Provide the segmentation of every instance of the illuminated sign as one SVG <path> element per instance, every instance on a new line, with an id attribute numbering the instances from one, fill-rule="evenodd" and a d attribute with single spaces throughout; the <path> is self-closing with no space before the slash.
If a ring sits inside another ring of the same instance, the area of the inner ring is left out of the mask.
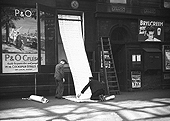
<path id="1" fill-rule="evenodd" d="M 162 21 L 146 20 L 141 19 L 140 21 L 139 19 L 139 28 L 138 41 L 144 41 L 148 42 L 146 41 L 153 42 L 159 42 L 163 41 L 164 37 L 164 22 Z"/>

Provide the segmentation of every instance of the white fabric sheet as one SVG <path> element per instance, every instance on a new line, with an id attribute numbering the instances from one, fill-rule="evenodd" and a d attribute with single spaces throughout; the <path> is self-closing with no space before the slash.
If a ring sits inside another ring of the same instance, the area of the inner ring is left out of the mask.
<path id="1" fill-rule="evenodd" d="M 62 40 L 64 48 L 66 55 L 71 71 L 73 78 L 75 89 L 76 94 L 80 93 L 83 88 L 89 81 L 89 77 L 91 77 L 92 76 L 86 53 L 85 51 L 84 42 L 82 36 L 82 34 L 81 21 L 75 21 L 59 20 L 59 27 Z M 81 97 L 82 99 L 84 98 L 88 98 L 91 96 L 91 92 L 89 88 Z"/>

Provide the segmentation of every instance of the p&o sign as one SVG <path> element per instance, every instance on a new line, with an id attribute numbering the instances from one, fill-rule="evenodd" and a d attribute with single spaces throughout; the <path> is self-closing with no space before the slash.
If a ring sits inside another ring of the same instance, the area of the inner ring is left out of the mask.
<path id="1" fill-rule="evenodd" d="M 14 12 L 15 17 L 16 16 L 25 17 L 31 17 L 33 15 L 32 11 L 28 9 L 24 10 L 15 9 Z"/>

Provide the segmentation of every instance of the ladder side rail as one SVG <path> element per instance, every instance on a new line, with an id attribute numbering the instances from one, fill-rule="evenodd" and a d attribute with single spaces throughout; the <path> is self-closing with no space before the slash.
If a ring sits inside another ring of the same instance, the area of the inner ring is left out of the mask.
<path id="1" fill-rule="evenodd" d="M 111 58 L 113 62 L 112 62 L 114 66 L 115 75 L 117 80 L 117 84 L 119 92 L 120 92 L 119 81 L 118 83 L 118 78 L 115 65 L 113 56 L 112 51 L 111 52 Z M 110 47 L 110 51 L 111 49 L 112 50 L 110 39 L 108 38 L 109 43 Z"/>
<path id="2" fill-rule="evenodd" d="M 101 36 L 101 40 L 102 54 L 102 58 L 103 62 L 102 60 L 103 66 L 104 73 L 103 71 L 104 75 L 105 81 L 107 87 L 107 91 L 108 95 L 110 95 L 108 82 L 107 75 L 106 67 L 105 63 L 104 50 L 103 38 Z"/>

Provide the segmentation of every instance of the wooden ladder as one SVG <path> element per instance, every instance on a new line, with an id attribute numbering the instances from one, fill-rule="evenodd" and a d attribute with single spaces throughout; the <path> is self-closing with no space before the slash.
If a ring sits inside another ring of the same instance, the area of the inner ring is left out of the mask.
<path id="1" fill-rule="evenodd" d="M 103 74 L 105 79 L 107 92 L 108 95 L 119 94 L 120 94 L 120 90 L 119 86 L 118 79 L 117 75 L 114 61 L 112 51 L 111 45 L 109 37 L 101 37 L 101 46 L 102 52 L 101 50 L 102 54 L 102 62 Z"/>

